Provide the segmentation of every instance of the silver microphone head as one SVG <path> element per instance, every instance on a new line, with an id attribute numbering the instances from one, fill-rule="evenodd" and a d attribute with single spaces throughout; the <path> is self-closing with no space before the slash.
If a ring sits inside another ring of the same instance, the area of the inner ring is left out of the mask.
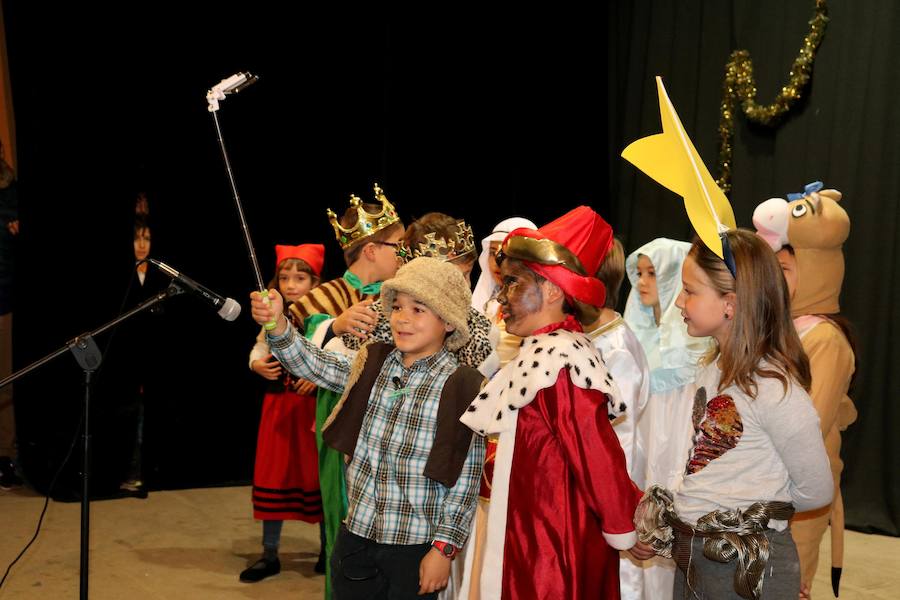
<path id="1" fill-rule="evenodd" d="M 236 301 L 231 298 L 226 298 L 226 299 L 222 307 L 218 312 L 220 317 L 228 321 L 234 321 L 239 315 L 241 311 L 241 305 Z"/>

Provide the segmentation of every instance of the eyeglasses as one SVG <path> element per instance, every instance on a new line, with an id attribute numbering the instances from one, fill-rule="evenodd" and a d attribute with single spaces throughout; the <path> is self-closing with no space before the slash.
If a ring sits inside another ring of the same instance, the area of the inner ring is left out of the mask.
<path id="1" fill-rule="evenodd" d="M 405 264 L 407 262 L 411 259 L 411 253 L 409 249 L 400 242 L 379 242 L 381 243 L 393 247 L 397 259 L 401 264 Z"/>
<path id="2" fill-rule="evenodd" d="M 401 242 L 379 241 L 374 241 L 373 243 L 393 248 L 394 253 L 399 261 L 402 263 L 406 262 L 406 251 L 404 247 Z"/>

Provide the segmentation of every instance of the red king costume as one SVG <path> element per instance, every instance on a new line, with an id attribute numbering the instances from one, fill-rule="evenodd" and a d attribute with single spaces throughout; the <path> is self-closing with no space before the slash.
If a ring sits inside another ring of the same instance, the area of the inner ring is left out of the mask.
<path id="1" fill-rule="evenodd" d="M 582 206 L 538 230 L 520 229 L 511 232 L 503 244 L 504 255 L 524 261 L 526 267 L 561 287 L 577 315 L 542 328 L 523 340 L 519 355 L 496 374 L 460 419 L 480 435 L 499 434 L 492 485 L 483 564 L 477 594 L 482 600 L 546 598 L 575 599 L 619 598 L 619 549 L 630 549 L 637 540 L 632 519 L 640 494 L 627 474 L 625 458 L 609 420 L 619 393 L 598 351 L 582 332 L 580 320 L 593 323 L 606 295 L 602 284 L 593 276 L 612 242 L 612 230 L 590 208 Z M 464 599 L 470 594 L 472 552 L 468 552 L 462 590 Z"/>

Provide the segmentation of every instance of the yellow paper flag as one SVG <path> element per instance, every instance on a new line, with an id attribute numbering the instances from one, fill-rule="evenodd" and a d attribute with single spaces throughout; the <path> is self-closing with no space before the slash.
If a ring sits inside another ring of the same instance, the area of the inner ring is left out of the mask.
<path id="1" fill-rule="evenodd" d="M 719 234 L 730 229 L 736 229 L 736 224 L 732 208 L 725 195 L 716 184 L 687 135 L 663 85 L 661 78 L 656 76 L 663 133 L 642 138 L 629 145 L 622 153 L 623 157 L 666 188 L 683 197 L 687 214 L 697 234 L 707 247 L 720 257 L 725 259 Z"/>

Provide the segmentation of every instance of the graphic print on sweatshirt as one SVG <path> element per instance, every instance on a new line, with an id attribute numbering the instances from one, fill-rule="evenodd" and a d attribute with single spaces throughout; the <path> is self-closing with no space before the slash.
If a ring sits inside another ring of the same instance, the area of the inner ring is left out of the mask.
<path id="1" fill-rule="evenodd" d="M 720 457 L 737 445 L 743 433 L 743 422 L 732 398 L 726 395 L 720 395 L 707 402 L 705 388 L 700 387 L 695 395 L 693 411 L 693 425 L 694 429 L 693 446 L 686 468 L 687 475 L 699 472 L 712 461 Z"/>

